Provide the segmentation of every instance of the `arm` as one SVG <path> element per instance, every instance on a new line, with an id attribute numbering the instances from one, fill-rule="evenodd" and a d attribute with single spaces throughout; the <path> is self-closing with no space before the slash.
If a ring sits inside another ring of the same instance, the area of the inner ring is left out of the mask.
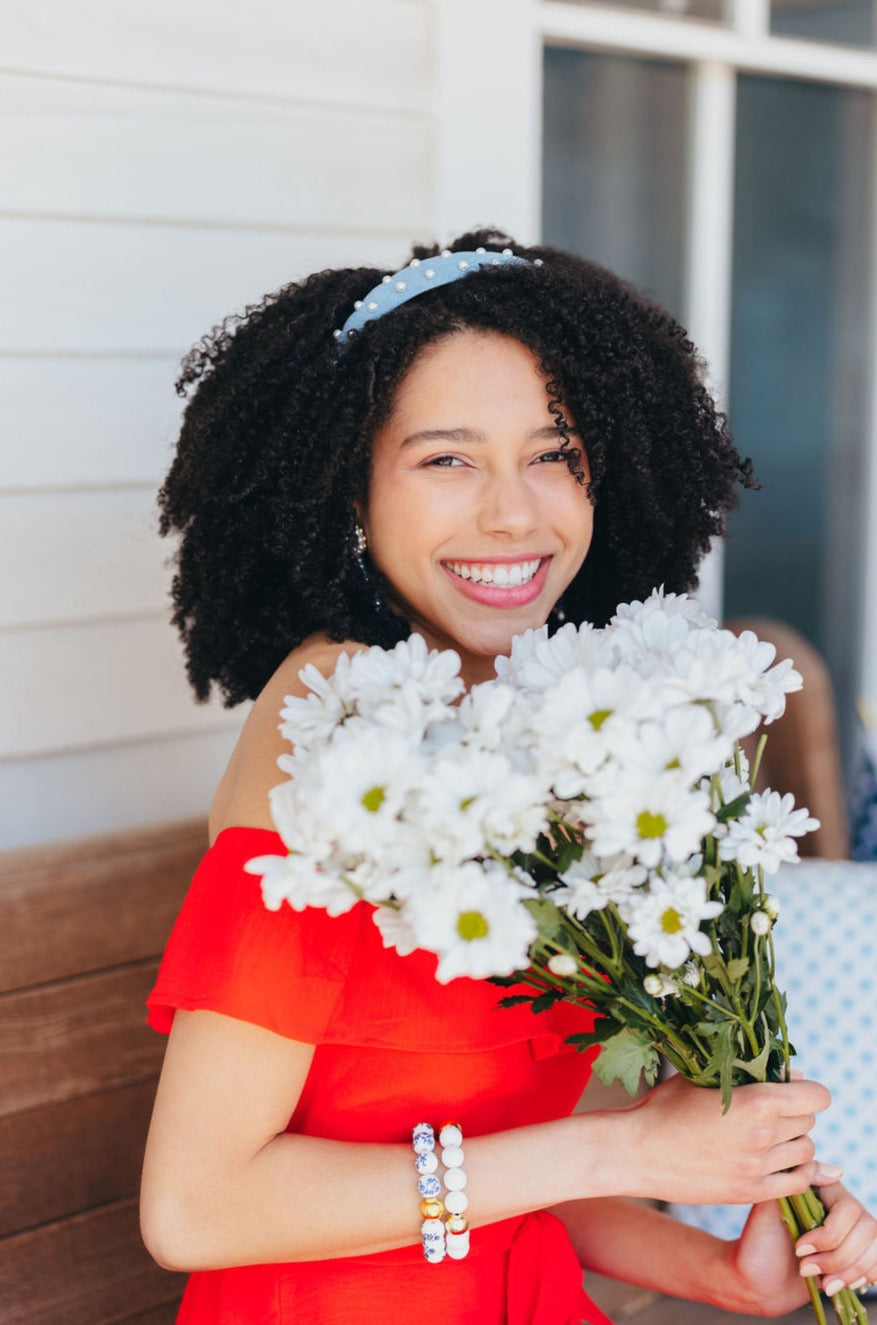
<path id="1" fill-rule="evenodd" d="M 182 1270 L 367 1254 L 418 1242 L 419 1221 L 412 1152 L 407 1144 L 358 1144 L 285 1133 L 308 1070 L 314 1049 L 252 1025 L 209 1011 L 176 1014 L 156 1100 L 144 1165 L 141 1206 L 144 1241 L 160 1264 Z M 620 1194 L 710 1201 L 759 1199 L 804 1189 L 813 1178 L 812 1145 L 804 1133 L 826 1091 L 813 1082 L 739 1088 L 732 1111 L 721 1121 L 717 1093 L 670 1081 L 654 1090 L 643 1107 L 586 1114 L 470 1139 L 466 1151 L 473 1227 L 580 1197 Z M 716 1121 L 725 1128 L 720 1169 L 716 1161 Z M 755 1155 L 750 1173 L 739 1173 L 743 1155 Z M 684 1156 L 676 1129 L 684 1128 Z"/>
<path id="2" fill-rule="evenodd" d="M 565 1224 L 582 1263 L 593 1271 L 676 1297 L 687 1298 L 744 1315 L 783 1316 L 809 1300 L 803 1275 L 822 1274 L 822 1289 L 832 1295 L 843 1285 L 861 1286 L 877 1274 L 877 1222 L 839 1182 L 831 1182 L 819 1192 L 829 1212 L 825 1225 L 792 1243 L 775 1201 L 754 1205 L 740 1239 L 728 1242 L 689 1226 L 660 1211 L 618 1198 L 572 1202 L 553 1210 Z"/>

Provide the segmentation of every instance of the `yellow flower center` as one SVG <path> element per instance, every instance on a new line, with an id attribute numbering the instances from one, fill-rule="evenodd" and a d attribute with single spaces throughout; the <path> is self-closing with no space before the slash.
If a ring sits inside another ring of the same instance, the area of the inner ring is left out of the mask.
<path id="1" fill-rule="evenodd" d="M 646 839 L 658 838 L 664 835 L 668 826 L 665 817 L 660 814 L 654 815 L 644 809 L 637 818 L 636 825 L 640 837 Z"/>
<path id="2" fill-rule="evenodd" d="M 366 810 L 372 813 L 376 813 L 380 808 L 385 798 L 385 789 L 381 786 L 374 786 L 368 790 L 362 795 L 361 802 Z"/>
<path id="3" fill-rule="evenodd" d="M 661 920 L 661 926 L 664 931 L 669 934 L 674 934 L 680 931 L 683 927 L 683 923 L 682 918 L 676 909 L 670 907 L 662 913 Z"/>
<path id="4" fill-rule="evenodd" d="M 599 731 L 605 721 L 612 713 L 612 709 L 594 710 L 589 716 L 588 719 L 595 731 Z"/>
<path id="5" fill-rule="evenodd" d="M 458 914 L 457 929 L 460 936 L 464 941 L 471 941 L 486 937 L 489 931 L 489 926 L 483 914 L 477 911 L 469 911 Z"/>

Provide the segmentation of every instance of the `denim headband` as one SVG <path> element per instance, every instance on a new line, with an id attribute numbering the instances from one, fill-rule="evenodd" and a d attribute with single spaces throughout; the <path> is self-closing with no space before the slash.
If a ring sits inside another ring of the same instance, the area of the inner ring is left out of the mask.
<path id="1" fill-rule="evenodd" d="M 542 259 L 529 260 L 516 255 L 508 247 L 500 252 L 479 248 L 474 251 L 443 251 L 440 256 L 424 259 L 413 258 L 409 265 L 393 275 L 385 275 L 380 283 L 354 304 L 354 310 L 341 328 L 333 333 L 336 342 L 341 348 L 350 342 L 367 322 L 378 319 L 411 299 L 432 289 L 457 281 L 483 267 L 494 267 L 506 265 L 542 265 Z"/>

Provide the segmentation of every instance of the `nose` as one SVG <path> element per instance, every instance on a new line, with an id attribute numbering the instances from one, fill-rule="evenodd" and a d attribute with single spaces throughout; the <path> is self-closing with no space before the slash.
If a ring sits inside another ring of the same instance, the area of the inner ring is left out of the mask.
<path id="1" fill-rule="evenodd" d="M 534 530 L 538 523 L 537 505 L 534 496 L 522 474 L 491 475 L 485 482 L 479 514 L 479 528 L 483 533 L 518 540 L 524 538 Z"/>

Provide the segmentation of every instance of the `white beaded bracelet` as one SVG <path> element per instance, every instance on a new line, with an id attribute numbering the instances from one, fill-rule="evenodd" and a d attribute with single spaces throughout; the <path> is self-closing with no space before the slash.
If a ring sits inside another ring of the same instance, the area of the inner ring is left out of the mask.
<path id="1" fill-rule="evenodd" d="M 412 1129 L 412 1146 L 415 1153 L 415 1169 L 418 1175 L 417 1190 L 421 1198 L 420 1211 L 422 1217 L 421 1232 L 424 1256 L 428 1263 L 437 1264 L 443 1260 L 447 1251 L 445 1226 L 442 1219 L 446 1208 L 440 1198 L 441 1182 L 436 1173 L 438 1166 L 438 1158 L 435 1153 L 435 1136 L 433 1128 L 428 1123 L 419 1123 Z"/>
<path id="2" fill-rule="evenodd" d="M 444 1183 L 446 1190 L 444 1205 L 449 1217 L 445 1222 L 446 1253 L 450 1259 L 461 1260 L 467 1256 L 469 1251 L 469 1228 L 464 1213 L 468 1206 L 468 1198 L 464 1190 L 467 1184 L 467 1176 L 463 1168 L 462 1130 L 457 1123 L 445 1123 L 439 1131 L 439 1140 L 442 1147 L 442 1163 L 444 1167 Z"/>

